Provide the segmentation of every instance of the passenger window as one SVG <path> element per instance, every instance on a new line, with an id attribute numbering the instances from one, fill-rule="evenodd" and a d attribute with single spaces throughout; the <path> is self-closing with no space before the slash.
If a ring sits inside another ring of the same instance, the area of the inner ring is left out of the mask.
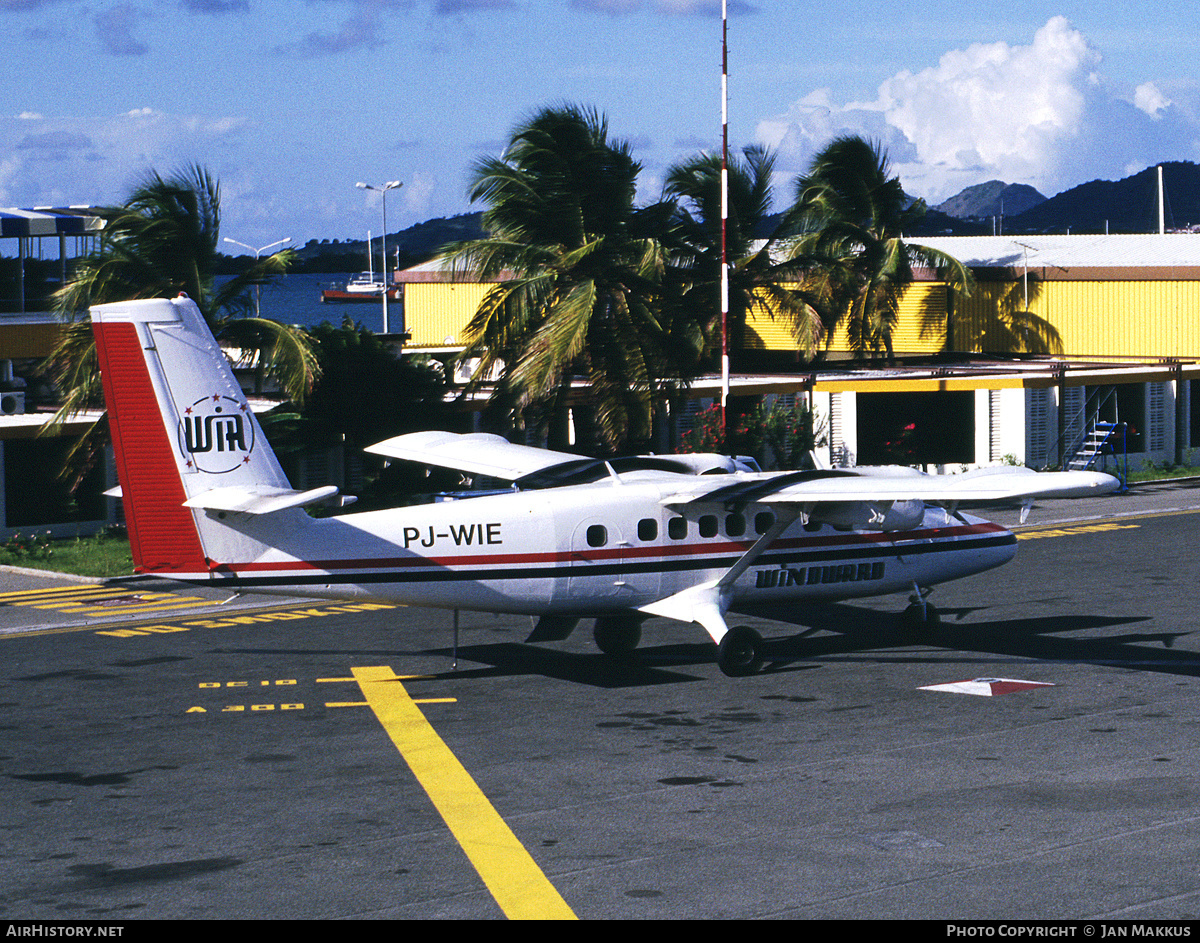
<path id="1" fill-rule="evenodd" d="M 668 520 L 668 536 L 674 540 L 681 540 L 687 537 L 687 522 L 685 518 L 681 517 L 675 517 Z"/>
<path id="2" fill-rule="evenodd" d="M 737 513 L 727 515 L 725 522 L 726 534 L 731 537 L 738 537 L 745 534 L 746 526 L 746 522 L 744 516 Z"/>
<path id="3" fill-rule="evenodd" d="M 701 538 L 710 538 L 716 536 L 718 529 L 718 523 L 716 515 L 704 515 L 699 518 L 699 530 Z"/>
<path id="4" fill-rule="evenodd" d="M 756 533 L 760 535 L 766 533 L 774 523 L 775 519 L 773 513 L 769 512 L 759 512 L 755 517 L 755 527 Z"/>
<path id="5" fill-rule="evenodd" d="M 641 519 L 638 524 L 638 539 L 645 542 L 653 541 L 658 537 L 658 523 L 656 519 L 647 519 Z"/>
<path id="6" fill-rule="evenodd" d="M 599 547 L 604 546 L 607 542 L 607 533 L 606 528 L 602 525 L 596 524 L 588 527 L 586 534 L 587 544 L 592 547 Z"/>

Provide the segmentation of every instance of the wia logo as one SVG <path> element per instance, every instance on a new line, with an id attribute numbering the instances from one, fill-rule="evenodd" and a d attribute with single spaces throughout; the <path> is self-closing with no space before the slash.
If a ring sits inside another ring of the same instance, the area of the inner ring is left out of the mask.
<path id="1" fill-rule="evenodd" d="M 247 419 L 247 405 L 227 396 L 216 394 L 200 399 L 184 410 L 179 429 L 180 446 L 188 459 L 187 467 L 213 474 L 227 473 L 247 463 L 254 446 L 254 425 Z"/>

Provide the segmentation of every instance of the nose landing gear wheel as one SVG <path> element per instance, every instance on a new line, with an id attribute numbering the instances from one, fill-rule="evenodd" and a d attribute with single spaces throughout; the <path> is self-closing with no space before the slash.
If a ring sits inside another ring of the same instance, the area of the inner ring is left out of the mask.
<path id="1" fill-rule="evenodd" d="M 936 628 L 940 623 L 940 613 L 933 605 L 923 602 L 917 602 L 909 605 L 901 614 L 901 626 L 906 631 L 913 632 L 928 631 Z"/>
<path id="2" fill-rule="evenodd" d="M 729 629 L 718 645 L 718 664 L 722 672 L 728 676 L 737 677 L 755 674 L 759 671 L 763 663 L 762 638 L 757 632 L 747 626 L 736 626 Z"/>
<path id="3" fill-rule="evenodd" d="M 937 608 L 927 602 L 927 597 L 932 591 L 932 587 L 921 587 L 913 583 L 913 593 L 909 597 L 909 605 L 902 613 L 900 618 L 901 626 L 904 631 L 917 633 L 934 629 L 940 624 L 940 614 Z"/>

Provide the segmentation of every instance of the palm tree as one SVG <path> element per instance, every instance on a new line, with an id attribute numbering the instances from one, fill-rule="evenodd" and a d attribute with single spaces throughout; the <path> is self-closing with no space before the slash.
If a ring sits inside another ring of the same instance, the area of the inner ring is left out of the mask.
<path id="1" fill-rule="evenodd" d="M 483 217 L 487 238 L 449 247 L 444 254 L 454 269 L 498 285 L 487 294 L 467 329 L 466 356 L 480 358 L 476 381 L 502 370 L 494 398 L 516 421 L 549 422 L 552 447 L 566 448 L 566 417 L 572 378 L 579 376 L 589 380 L 595 426 L 606 445 L 614 449 L 649 438 L 654 398 L 662 383 L 688 355 L 688 342 L 669 334 L 660 322 L 657 302 L 666 261 L 658 239 L 670 208 L 660 204 L 640 209 L 633 204 L 639 169 L 626 142 L 609 140 L 606 119 L 592 110 L 565 106 L 543 109 L 515 131 L 502 158 L 484 158 L 475 165 L 470 197 L 488 204 Z"/>
<path id="2" fill-rule="evenodd" d="M 795 225 L 794 214 L 788 212 L 772 217 L 772 179 L 775 157 L 762 147 L 750 146 L 743 151 L 744 160 L 732 159 L 727 165 L 728 217 L 725 229 L 726 257 L 730 266 L 728 315 L 731 350 L 743 349 L 746 318 L 753 312 L 790 320 L 800 348 L 811 353 L 819 342 L 823 326 L 813 307 L 821 301 L 801 284 L 802 268 L 788 258 L 786 250 Z M 720 155 L 701 154 L 669 169 L 664 190 L 665 197 L 674 203 L 671 231 L 673 300 L 698 320 L 711 349 L 719 327 L 721 250 L 722 162 Z"/>
<path id="3" fill-rule="evenodd" d="M 174 297 L 183 292 L 195 301 L 219 340 L 248 352 L 275 376 L 289 398 L 301 403 L 316 379 L 317 365 L 310 341 L 303 332 L 271 320 L 247 316 L 253 309 L 249 289 L 284 271 L 294 254 L 286 250 L 263 259 L 218 288 L 215 281 L 220 221 L 220 188 L 204 168 L 194 165 L 165 179 L 153 171 L 138 185 L 123 205 L 97 211 L 106 220 L 97 250 L 77 261 L 74 277 L 55 294 L 56 308 L 65 321 L 61 339 L 46 361 L 46 368 L 63 395 L 63 404 L 50 428 L 100 400 L 99 373 L 87 311 L 94 304 L 145 298 Z M 71 460 L 74 465 L 94 459 L 104 438 L 102 424 L 86 434 Z"/>
<path id="4" fill-rule="evenodd" d="M 899 302 L 905 289 L 912 283 L 914 266 L 931 268 L 952 286 L 969 293 L 973 280 L 968 268 L 946 253 L 905 242 L 902 234 L 926 213 L 924 201 L 910 201 L 897 177 L 892 176 L 887 157 L 880 147 L 854 135 L 836 138 L 814 157 L 809 173 L 797 181 L 795 210 L 804 233 L 793 245 L 792 258 L 805 267 L 807 286 L 827 299 L 827 337 L 831 338 L 837 321 L 845 321 L 849 345 L 858 357 L 891 355 L 891 333 L 897 321 Z"/>

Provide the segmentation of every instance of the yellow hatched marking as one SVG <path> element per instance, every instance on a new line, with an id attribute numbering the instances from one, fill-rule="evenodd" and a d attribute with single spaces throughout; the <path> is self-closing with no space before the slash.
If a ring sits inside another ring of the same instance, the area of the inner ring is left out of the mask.
<path id="1" fill-rule="evenodd" d="M 31 606 L 38 609 L 51 609 L 63 606 L 79 606 L 86 602 L 93 602 L 98 600 L 117 599 L 131 594 L 112 591 L 95 590 L 90 593 L 62 593 L 53 596 L 42 594 L 24 599 L 12 599 L 3 601 L 9 606 Z"/>
<path id="2" fill-rule="evenodd" d="M 1059 537 L 1127 529 L 1136 529 L 1142 525 L 1139 524 L 1099 523 L 1098 524 L 1074 525 L 1059 527 L 1049 527 L 1017 533 L 1018 539 L 1035 539 L 1047 537 Z"/>
<path id="3" fill-rule="evenodd" d="M 503 912 L 511 919 L 576 919 L 571 910 L 462 765 L 437 734 L 389 667 L 352 668 L 353 674 L 378 719 L 439 812 Z"/>
<path id="4" fill-rule="evenodd" d="M 35 599 L 39 596 L 69 596 L 87 593 L 96 593 L 105 589 L 100 583 L 88 583 L 74 587 L 56 587 L 52 589 L 15 589 L 10 593 L 0 593 L 0 602 L 18 602 L 28 599 Z"/>
<path id="5" fill-rule="evenodd" d="M 46 610 L 55 610 L 69 615 L 82 614 L 130 615 L 176 608 L 190 608 L 210 602 L 202 597 L 189 597 L 167 592 L 132 592 L 126 588 L 110 588 L 86 586 L 43 590 L 23 591 L 0 595 L 0 603 Z"/>
<path id="6" fill-rule="evenodd" d="M 127 606 L 91 606 L 60 610 L 68 614 L 83 613 L 101 615 L 127 615 L 162 611 L 171 609 L 188 608 L 195 608 L 199 605 L 212 602 L 201 597 L 180 597 L 171 601 L 150 601 L 140 604 L 131 604 Z"/>

